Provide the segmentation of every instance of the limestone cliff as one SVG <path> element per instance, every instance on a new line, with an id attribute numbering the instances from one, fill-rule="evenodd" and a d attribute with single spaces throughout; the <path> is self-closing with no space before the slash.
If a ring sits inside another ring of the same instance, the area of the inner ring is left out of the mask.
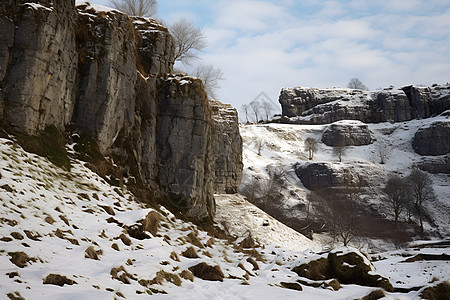
<path id="1" fill-rule="evenodd" d="M 321 89 L 300 87 L 283 89 L 280 94 L 279 101 L 282 107 L 283 122 L 289 123 L 312 124 L 325 124 L 347 119 L 358 120 L 367 123 L 390 122 L 399 122 L 411 120 L 417 118 L 425 118 L 442 113 L 450 108 L 450 84 L 444 85 L 434 85 L 430 87 L 418 87 L 408 86 L 398 90 L 390 88 L 384 90 L 369 92 L 347 89 Z"/>
<path id="2" fill-rule="evenodd" d="M 191 77 L 181 77 L 172 75 L 174 59 L 174 42 L 167 29 L 151 19 L 131 17 L 114 10 L 102 10 L 86 4 L 75 7 L 74 0 L 37 0 L 32 1 L 4 0 L 0 5 L 0 115 L 4 128 L 34 136 L 52 124 L 63 132 L 68 126 L 92 137 L 97 143 L 101 153 L 112 158 L 121 165 L 126 173 L 137 181 L 153 190 L 155 195 L 169 202 L 189 217 L 202 219 L 214 217 L 213 192 L 236 191 L 242 171 L 241 153 L 242 149 L 236 117 L 228 117 L 212 112 L 201 81 Z"/>

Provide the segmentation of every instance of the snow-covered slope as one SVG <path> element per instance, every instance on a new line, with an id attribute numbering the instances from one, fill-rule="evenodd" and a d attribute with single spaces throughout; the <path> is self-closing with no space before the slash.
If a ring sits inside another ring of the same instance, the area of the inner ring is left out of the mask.
<path id="1" fill-rule="evenodd" d="M 150 294 L 157 298 L 174 299 L 293 299 L 299 292 L 279 287 L 280 283 L 298 280 L 298 275 L 290 271 L 291 266 L 307 261 L 311 254 L 308 248 L 314 248 L 314 244 L 244 202 L 243 198 L 218 195 L 218 210 L 229 226 L 243 223 L 241 228 L 261 228 L 260 220 L 270 220 L 270 225 L 264 228 L 271 231 L 258 234 L 258 229 L 253 234 L 260 244 L 252 253 L 239 250 L 238 239 L 235 243 L 213 238 L 193 224 L 177 219 L 162 207 L 159 212 L 161 221 L 155 236 L 147 231 L 147 239 L 136 239 L 127 234 L 123 227 L 135 224 L 153 210 L 135 201 L 133 196 L 124 188 L 110 186 L 104 180 L 76 161 L 72 161 L 72 170 L 68 172 L 56 167 L 43 158 L 27 153 L 10 139 L 0 139 L 0 196 L 2 208 L 0 212 L 0 294 L 29 299 L 100 299 L 125 298 L 129 299 L 146 298 Z M 310 299 L 343 299 L 367 294 L 369 287 L 346 287 L 339 292 L 305 287 L 302 295 Z M 223 282 L 206 281 L 196 277 L 193 282 L 181 277 L 182 272 L 201 262 L 220 267 L 225 277 Z M 57 274 L 66 278 L 68 283 L 62 287 L 43 283 L 48 274 Z M 230 204 L 238 200 L 241 207 L 255 215 L 255 219 L 247 219 L 237 216 L 238 207 Z M 181 253 L 191 246 L 200 258 L 187 258 Z M 258 264 L 258 271 L 248 261 L 250 257 Z"/>
<path id="2" fill-rule="evenodd" d="M 333 168 L 353 169 L 367 181 L 372 191 L 373 195 L 364 199 L 368 204 L 374 205 L 378 210 L 389 217 L 391 212 L 380 196 L 381 190 L 390 174 L 408 175 L 412 169 L 413 165 L 422 161 L 423 157 L 414 152 L 411 143 L 413 137 L 418 128 L 424 125 L 447 118 L 449 116 L 441 116 L 432 118 L 399 123 L 390 123 L 368 124 L 375 142 L 365 146 L 350 146 L 346 148 L 341 163 L 333 152 L 333 148 L 321 143 L 322 134 L 324 129 L 327 125 L 306 125 L 262 124 L 241 126 L 241 132 L 244 142 L 244 173 L 241 188 L 251 183 L 252 177 L 267 182 L 270 170 L 278 168 L 284 170 L 288 185 L 284 194 L 284 203 L 287 213 L 291 213 L 291 208 L 299 204 L 308 205 L 307 196 L 309 192 L 294 173 L 294 164 L 305 164 L 309 162 L 304 146 L 305 140 L 310 137 L 318 141 L 318 149 L 314 156 L 314 162 L 325 162 L 333 164 Z M 426 224 L 425 230 L 437 231 L 444 236 L 450 235 L 450 184 L 448 174 L 430 174 L 433 181 L 436 200 L 425 203 L 425 207 L 435 221 L 437 227 Z M 380 150 L 384 155 L 385 164 L 380 164 Z M 350 121 L 339 121 L 345 123 Z"/>

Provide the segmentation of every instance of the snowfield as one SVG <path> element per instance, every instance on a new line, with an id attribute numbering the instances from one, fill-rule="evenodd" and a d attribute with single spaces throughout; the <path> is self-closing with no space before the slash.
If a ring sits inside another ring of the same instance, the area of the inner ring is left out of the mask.
<path id="1" fill-rule="evenodd" d="M 126 188 L 111 186 L 79 161 L 73 160 L 71 172 L 54 167 L 47 159 L 26 152 L 11 139 L 0 139 L 0 193 L 2 208 L 0 212 L 0 294 L 9 299 L 133 299 L 147 298 L 150 294 L 157 299 L 289 299 L 352 299 L 364 297 L 375 288 L 344 284 L 339 291 L 302 285 L 303 291 L 281 288 L 281 282 L 295 282 L 301 278 L 290 269 L 318 257 L 322 246 L 316 241 L 312 241 L 280 223 L 257 208 L 238 195 L 217 195 L 217 225 L 228 230 L 236 239 L 228 240 L 214 238 L 191 223 L 180 220 L 162 207 L 158 210 L 161 220 L 155 236 L 149 232 L 147 239 L 136 239 L 127 234 L 123 227 L 137 224 L 154 210 L 138 202 Z M 450 278 L 449 262 L 424 262 L 405 264 L 398 262 L 405 259 L 403 252 L 377 254 L 381 260 L 373 264 L 377 272 L 390 278 L 394 285 L 398 281 L 404 286 L 424 286 L 434 277 L 443 280 Z M 278 146 L 284 151 L 263 150 L 266 158 L 263 163 L 246 147 L 246 165 L 250 156 L 262 167 L 266 162 L 279 162 L 286 151 L 291 151 L 300 138 L 293 127 L 274 126 L 266 135 L 290 134 L 291 138 Z M 181 276 L 182 272 L 201 262 L 220 267 L 225 277 L 223 281 L 208 281 L 195 277 L 192 281 Z M 42 283 L 49 274 L 59 274 L 74 284 L 55 285 Z M 387 293 L 387 299 L 417 299 L 421 290 L 404 293 Z M 239 244 L 250 235 L 258 245 L 251 251 L 239 248 Z M 188 258 L 181 254 L 191 246 L 200 257 Z M 424 250 L 409 249 L 407 258 Z M 251 130 L 258 131 L 267 130 L 262 126 L 254 126 Z M 297 158 L 302 156 L 300 147 L 296 147 Z M 87 254 L 89 247 L 97 255 L 91 256 Z M 256 262 L 258 270 L 249 262 L 249 258 Z M 249 131 L 242 130 L 246 139 Z M 309 134 L 314 134 L 314 130 L 308 129 Z M 434 249 L 442 252 L 448 249 Z M 291 162 L 297 161 L 291 156 Z M 274 137 L 266 136 L 274 141 Z"/>

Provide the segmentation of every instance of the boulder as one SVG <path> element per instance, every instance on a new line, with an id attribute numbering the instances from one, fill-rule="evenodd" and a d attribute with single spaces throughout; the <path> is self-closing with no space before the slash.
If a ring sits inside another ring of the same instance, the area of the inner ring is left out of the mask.
<path id="1" fill-rule="evenodd" d="M 421 155 L 431 155 L 435 156 L 450 153 L 450 120 L 445 120 L 443 121 L 437 121 L 425 126 L 418 129 L 414 136 L 412 143 L 413 148 L 415 152 Z"/>
<path id="2" fill-rule="evenodd" d="M 323 257 L 319 259 L 298 266 L 293 268 L 292 271 L 298 274 L 299 276 L 314 280 L 336 279 L 343 284 L 354 284 L 375 287 L 380 287 L 390 292 L 395 291 L 388 279 L 373 273 L 374 269 L 368 260 L 360 253 L 355 251 L 351 251 L 346 253 L 340 252 L 330 252 L 327 257 Z"/>
<path id="3" fill-rule="evenodd" d="M 442 157 L 425 158 L 420 162 L 415 165 L 422 170 L 431 173 L 435 173 L 450 174 L 450 154 L 448 154 Z"/>
<path id="4" fill-rule="evenodd" d="M 318 190 L 333 187 L 341 187 L 356 186 L 359 184 L 360 178 L 354 170 L 353 166 L 344 164 L 318 163 L 307 163 L 305 164 L 297 164 L 294 166 L 296 175 L 302 182 L 305 187 L 311 190 Z"/>
<path id="5" fill-rule="evenodd" d="M 354 146 L 367 145 L 371 143 L 373 139 L 367 125 L 359 121 L 338 121 L 326 127 L 323 133 L 322 138 L 322 142 L 329 146 Z"/>
<path id="6" fill-rule="evenodd" d="M 194 276 L 200 278 L 204 280 L 215 281 L 223 281 L 224 275 L 221 269 L 218 265 L 214 266 L 211 266 L 203 262 L 189 268 L 189 272 L 190 270 Z"/>

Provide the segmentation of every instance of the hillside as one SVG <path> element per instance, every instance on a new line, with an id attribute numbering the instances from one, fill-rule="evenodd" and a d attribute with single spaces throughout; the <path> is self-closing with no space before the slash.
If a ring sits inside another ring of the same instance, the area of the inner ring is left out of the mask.
<path id="1" fill-rule="evenodd" d="M 151 208 L 141 203 L 123 186 L 112 186 L 77 160 L 71 159 L 71 171 L 58 168 L 47 159 L 25 152 L 14 140 L 2 138 L 0 142 L 0 195 L 2 202 L 0 229 L 0 293 L 12 299 L 134 299 L 152 297 L 166 299 L 291 299 L 300 295 L 309 299 L 340 299 L 359 298 L 369 293 L 373 288 L 346 284 L 337 292 L 319 282 L 315 288 L 307 285 L 314 283 L 293 272 L 291 268 L 322 256 L 310 251 L 322 249 L 320 244 L 310 241 L 272 218 L 237 195 L 216 195 L 217 207 L 217 226 L 229 231 L 228 235 L 211 234 L 191 223 L 178 219 L 163 207 Z M 377 253 L 376 258 L 390 258 L 375 264 L 376 269 L 398 285 L 408 287 L 428 285 L 431 278 L 444 279 L 450 277 L 448 263 L 422 262 L 397 266 L 398 262 L 421 252 L 429 253 L 431 251 L 410 249 L 406 252 Z M 211 281 L 193 277 L 189 269 L 202 262 L 220 267 L 224 277 L 223 281 Z M 388 298 L 411 299 L 416 297 L 424 288 L 404 294 L 390 292 Z M 282 288 L 283 284 L 301 282 L 302 291 Z M 408 274 L 412 268 L 422 274 L 411 278 Z M 257 244 L 248 244 L 250 235 Z M 441 253 L 445 249 L 434 249 L 432 253 Z"/>
<path id="2" fill-rule="evenodd" d="M 367 124 L 374 142 L 367 145 L 345 147 L 341 162 L 332 147 L 321 142 L 323 132 L 330 125 L 299 125 L 277 124 L 253 125 L 242 126 L 241 131 L 244 141 L 244 176 L 241 184 L 240 191 L 248 196 L 249 192 L 249 186 L 258 182 L 265 187 L 273 179 L 270 174 L 275 170 L 282 171 L 283 188 L 281 188 L 282 200 L 276 203 L 279 208 L 269 208 L 287 216 L 291 216 L 299 221 L 305 219 L 311 206 L 308 196 L 312 191 L 305 187 L 302 182 L 296 174 L 296 168 L 313 164 L 326 164 L 340 176 L 351 171 L 354 177 L 361 177 L 365 180 L 364 192 L 360 200 L 362 206 L 369 208 L 385 219 L 392 219 L 392 212 L 383 196 L 382 190 L 389 175 L 395 174 L 403 176 L 408 175 L 414 166 L 423 163 L 424 157 L 418 154 L 413 150 L 412 143 L 413 136 L 418 129 L 434 122 L 447 121 L 449 117 L 445 115 L 431 118 L 398 123 L 389 123 Z M 431 236 L 439 238 L 449 237 L 450 233 L 448 225 L 450 221 L 450 187 L 448 174 L 444 173 L 430 174 L 433 183 L 433 187 L 436 196 L 434 200 L 425 203 L 425 209 L 430 214 L 424 230 Z M 318 141 L 318 147 L 313 160 L 308 160 L 308 154 L 305 150 L 305 142 L 306 138 L 313 138 Z M 255 198 L 264 198 L 262 188 L 256 193 Z M 355 124 L 355 121 L 339 121 L 338 124 Z M 434 157 L 428 156 L 427 159 L 438 160 L 446 155 Z M 382 150 L 385 162 L 381 164 L 380 149 Z M 402 220 L 406 221 L 406 213 L 401 215 Z M 258 156 L 258 147 L 262 145 Z"/>

